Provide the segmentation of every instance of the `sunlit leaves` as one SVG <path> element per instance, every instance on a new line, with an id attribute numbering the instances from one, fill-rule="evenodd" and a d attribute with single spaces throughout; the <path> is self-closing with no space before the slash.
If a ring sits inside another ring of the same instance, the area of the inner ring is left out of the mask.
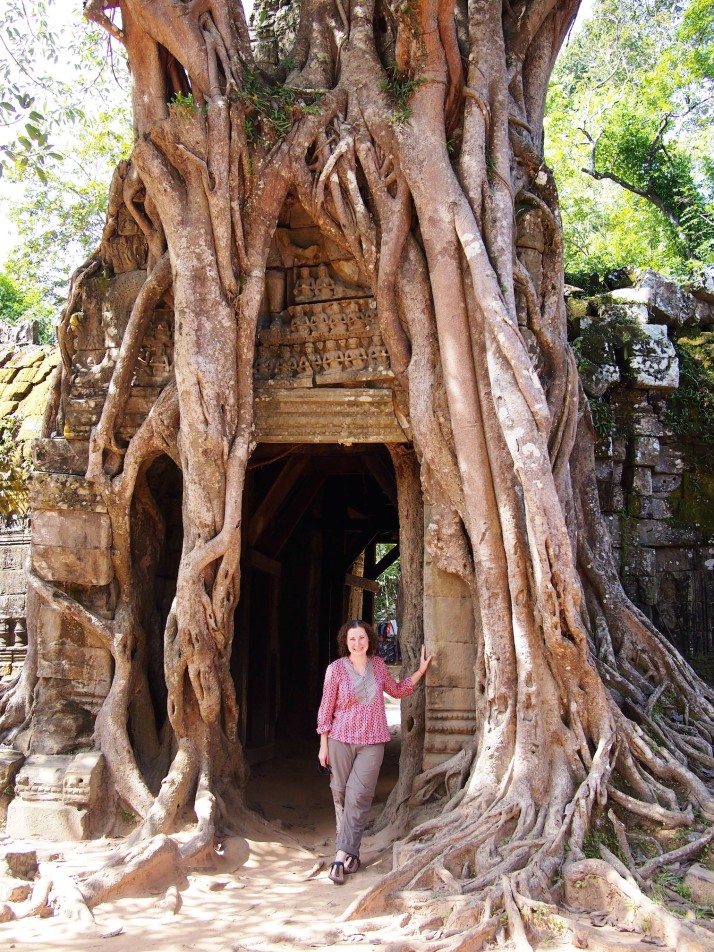
<path id="1" fill-rule="evenodd" d="M 692 0 L 688 4 L 659 0 L 599 0 L 592 18 L 572 41 L 557 64 L 550 90 L 546 142 L 547 158 L 555 168 L 560 186 L 569 271 L 600 273 L 623 266 L 648 266 L 680 275 L 711 259 L 714 240 L 714 178 L 712 174 L 712 117 L 714 105 L 711 64 L 714 0 Z M 593 181 L 582 172 L 585 168 L 611 177 L 647 197 L 642 198 L 609 181 Z"/>

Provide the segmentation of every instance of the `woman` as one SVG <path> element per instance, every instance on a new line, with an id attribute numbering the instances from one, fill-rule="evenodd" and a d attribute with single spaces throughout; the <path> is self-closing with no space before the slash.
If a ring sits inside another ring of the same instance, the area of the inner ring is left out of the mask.
<path id="1" fill-rule="evenodd" d="M 361 620 L 353 620 L 341 626 L 337 639 L 340 658 L 327 667 L 317 729 L 320 736 L 319 761 L 322 768 L 331 770 L 331 783 L 337 822 L 336 856 L 329 869 L 329 878 L 336 884 L 344 884 L 344 874 L 356 872 L 360 867 L 359 850 L 384 754 L 384 745 L 390 738 L 385 711 L 383 691 L 396 699 L 411 695 L 417 682 L 423 677 L 432 659 L 422 646 L 420 665 L 414 674 L 398 683 L 391 677 L 384 661 L 377 653 L 377 639 L 372 626 Z"/>

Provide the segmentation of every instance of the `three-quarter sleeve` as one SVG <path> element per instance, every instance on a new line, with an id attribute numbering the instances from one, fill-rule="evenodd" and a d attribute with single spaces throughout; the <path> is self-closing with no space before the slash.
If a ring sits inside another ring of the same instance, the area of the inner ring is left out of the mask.
<path id="1" fill-rule="evenodd" d="M 330 664 L 326 670 L 323 692 L 321 703 L 319 708 L 317 722 L 317 732 L 321 735 L 327 733 L 331 730 L 333 722 L 334 711 L 337 699 L 338 687 L 338 680 L 334 669 L 334 665 Z"/>
<path id="2" fill-rule="evenodd" d="M 410 696 L 414 691 L 414 687 L 411 676 L 409 676 L 398 682 L 394 680 L 383 660 L 379 657 L 378 661 L 382 663 L 379 665 L 380 669 L 383 691 L 395 699 L 401 699 Z"/>

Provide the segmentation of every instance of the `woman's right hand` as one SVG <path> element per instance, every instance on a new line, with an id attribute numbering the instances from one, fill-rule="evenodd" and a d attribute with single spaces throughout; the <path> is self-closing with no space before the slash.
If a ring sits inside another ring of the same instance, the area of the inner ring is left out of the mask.
<path id="1" fill-rule="evenodd" d="M 329 754 L 326 736 L 321 739 L 318 757 L 320 764 L 323 768 L 329 766 Z"/>

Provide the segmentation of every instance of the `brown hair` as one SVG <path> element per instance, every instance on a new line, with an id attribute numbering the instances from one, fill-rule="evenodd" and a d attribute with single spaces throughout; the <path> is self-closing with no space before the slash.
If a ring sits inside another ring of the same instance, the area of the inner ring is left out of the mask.
<path id="1" fill-rule="evenodd" d="M 341 657 L 345 657 L 349 655 L 349 650 L 347 646 L 347 639 L 349 631 L 358 628 L 362 628 L 367 634 L 369 641 L 367 652 L 368 656 L 374 655 L 377 651 L 378 646 L 376 633 L 371 624 L 359 619 L 354 619 L 343 624 L 338 632 L 337 637 L 338 652 Z"/>

